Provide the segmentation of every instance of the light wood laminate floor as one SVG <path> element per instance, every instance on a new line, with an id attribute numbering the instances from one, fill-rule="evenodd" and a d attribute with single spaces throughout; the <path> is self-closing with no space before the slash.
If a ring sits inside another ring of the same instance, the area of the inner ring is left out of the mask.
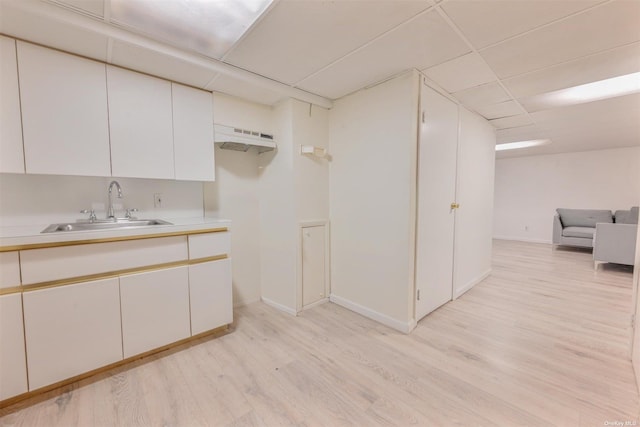
<path id="1" fill-rule="evenodd" d="M 552 250 L 550 245 L 495 241 L 493 275 L 460 298 L 424 318 L 410 335 L 403 335 L 335 305 L 325 304 L 306 311 L 296 319 L 258 302 L 236 310 L 233 332 L 216 339 L 207 339 L 110 372 L 0 411 L 1 426 L 272 426 L 283 425 L 316 426 L 348 425 L 493 426 L 599 426 L 638 421 L 639 400 L 628 352 L 632 273 L 629 267 L 606 265 L 594 273 L 590 253 L 578 250 Z"/>

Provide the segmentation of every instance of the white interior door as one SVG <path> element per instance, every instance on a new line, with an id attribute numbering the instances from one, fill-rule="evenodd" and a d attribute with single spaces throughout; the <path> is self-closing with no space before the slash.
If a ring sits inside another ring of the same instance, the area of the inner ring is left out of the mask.
<path id="1" fill-rule="evenodd" d="M 321 300 L 326 297 L 325 286 L 325 226 L 310 226 L 302 228 L 302 291 L 303 307 L 314 303 Z"/>
<path id="2" fill-rule="evenodd" d="M 421 89 L 421 116 L 418 155 L 418 201 L 416 255 L 416 321 L 452 299 L 455 211 L 451 204 L 455 202 L 458 129 L 458 106 L 423 83 Z"/>

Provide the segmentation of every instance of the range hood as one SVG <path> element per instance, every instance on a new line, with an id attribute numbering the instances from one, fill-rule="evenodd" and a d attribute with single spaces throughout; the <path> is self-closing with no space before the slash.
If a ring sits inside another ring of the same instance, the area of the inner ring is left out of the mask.
<path id="1" fill-rule="evenodd" d="M 245 152 L 254 147 L 260 153 L 274 150 L 276 146 L 273 135 L 258 131 L 239 128 L 218 124 L 214 124 L 214 139 L 215 143 L 220 145 L 220 148 Z"/>

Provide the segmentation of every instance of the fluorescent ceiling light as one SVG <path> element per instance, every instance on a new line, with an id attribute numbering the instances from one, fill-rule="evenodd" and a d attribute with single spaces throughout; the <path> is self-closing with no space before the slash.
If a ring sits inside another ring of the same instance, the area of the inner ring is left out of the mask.
<path id="1" fill-rule="evenodd" d="M 495 150 L 498 151 L 517 149 L 526 148 L 537 146 L 546 145 L 552 142 L 548 139 L 539 139 L 535 140 L 530 140 L 498 144 L 496 145 Z"/>
<path id="2" fill-rule="evenodd" d="M 630 94 L 640 92 L 640 72 L 629 74 L 581 85 L 542 94 L 522 99 L 522 105 L 530 112 L 552 108 L 584 103 L 616 97 Z"/>
<path id="3" fill-rule="evenodd" d="M 174 46 L 194 51 L 219 60 L 241 37 L 274 0 L 111 0 L 111 22 L 164 41 Z"/>

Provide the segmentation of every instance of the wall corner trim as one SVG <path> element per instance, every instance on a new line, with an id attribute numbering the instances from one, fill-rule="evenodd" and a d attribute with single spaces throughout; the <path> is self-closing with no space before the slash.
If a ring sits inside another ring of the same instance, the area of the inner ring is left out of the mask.
<path id="1" fill-rule="evenodd" d="M 410 333 L 415 327 L 417 323 L 414 318 L 407 322 L 403 322 L 363 306 L 334 294 L 331 294 L 329 300 L 334 303 L 380 323 L 393 329 L 406 334 Z"/>

